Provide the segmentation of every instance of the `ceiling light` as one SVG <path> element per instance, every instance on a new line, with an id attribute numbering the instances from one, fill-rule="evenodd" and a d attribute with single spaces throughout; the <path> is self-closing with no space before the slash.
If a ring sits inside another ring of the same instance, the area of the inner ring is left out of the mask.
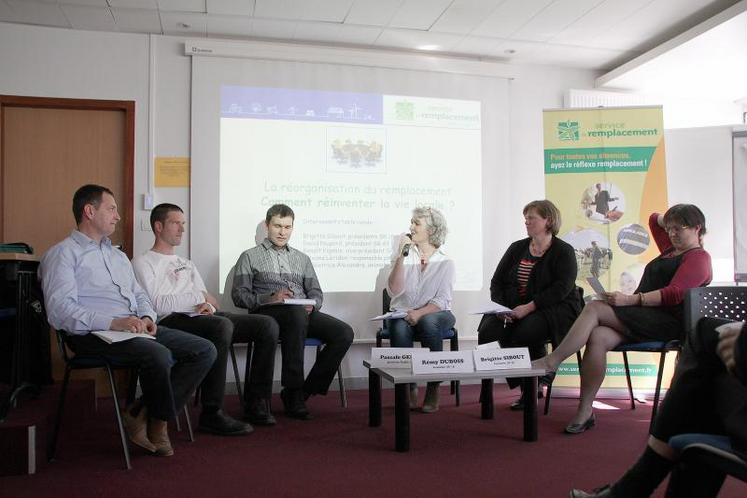
<path id="1" fill-rule="evenodd" d="M 416 47 L 416 49 L 421 50 L 428 51 L 432 51 L 439 50 L 441 47 L 438 45 L 432 44 L 428 44 L 426 45 L 421 45 Z"/>

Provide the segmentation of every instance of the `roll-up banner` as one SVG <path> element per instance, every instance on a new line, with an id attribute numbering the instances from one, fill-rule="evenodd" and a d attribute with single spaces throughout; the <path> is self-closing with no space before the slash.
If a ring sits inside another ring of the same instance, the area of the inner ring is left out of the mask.
<path id="1" fill-rule="evenodd" d="M 544 159 L 546 195 L 561 210 L 562 224 L 559 236 L 575 248 L 578 267 L 577 284 L 583 288 L 587 302 L 596 294 L 586 280 L 595 276 L 607 291 L 619 291 L 630 294 L 635 291 L 646 263 L 659 254 L 647 222 L 652 212 L 665 212 L 668 206 L 662 107 L 641 107 L 544 110 Z M 632 353 L 629 357 L 634 388 L 650 391 L 655 386 L 659 354 Z M 610 352 L 608 356 L 607 375 L 603 388 L 627 388 L 622 353 Z M 573 356 L 560 367 L 555 386 L 579 386 L 578 366 Z M 665 379 L 669 379 L 673 361 L 667 361 Z"/>

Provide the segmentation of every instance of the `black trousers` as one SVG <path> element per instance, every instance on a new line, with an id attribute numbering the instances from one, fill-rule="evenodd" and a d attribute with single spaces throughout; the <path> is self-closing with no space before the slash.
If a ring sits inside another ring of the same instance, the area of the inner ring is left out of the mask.
<path id="1" fill-rule="evenodd" d="M 671 386 L 660 408 L 651 435 L 665 442 L 675 435 L 690 433 L 699 433 L 727 435 L 736 448 L 744 452 L 747 447 L 747 387 L 741 384 L 737 378 L 727 372 L 722 361 L 715 353 L 718 336 L 714 329 L 725 320 L 703 318 L 698 324 L 697 335 L 689 337 L 681 355 Z M 709 469 L 687 468 L 678 468 L 672 475 L 667 496 L 715 497 L 724 479 L 724 475 Z"/>
<path id="2" fill-rule="evenodd" d="M 478 328 L 478 345 L 498 341 L 502 347 L 528 347 L 532 361 L 546 355 L 545 343 L 551 339 L 551 332 L 550 327 L 545 318 L 538 313 L 531 313 L 522 319 L 504 324 L 504 320 L 496 315 L 484 315 Z M 508 378 L 507 383 L 512 388 L 519 386 L 521 379 Z"/>
<path id="3" fill-rule="evenodd" d="M 109 344 L 91 334 L 68 336 L 68 343 L 76 354 L 100 355 L 119 365 L 130 365 L 138 369 L 144 404 L 147 408 L 149 416 L 161 420 L 168 420 L 174 418 L 212 366 L 216 358 L 216 349 L 211 342 L 180 330 L 158 326 L 155 340 L 140 338 Z"/>
<path id="4" fill-rule="evenodd" d="M 272 305 L 261 307 L 253 313 L 271 317 L 278 323 L 282 360 L 281 385 L 289 389 L 302 389 L 309 394 L 326 394 L 338 368 L 353 340 L 354 333 L 351 327 L 343 321 L 316 310 L 308 314 L 303 306 L 295 305 Z M 325 344 L 307 377 L 304 382 L 304 342 L 307 337 L 319 339 Z"/>
<path id="5" fill-rule="evenodd" d="M 267 398 L 271 396 L 275 351 L 278 338 L 278 327 L 275 321 L 268 317 L 220 312 L 214 315 L 202 315 L 193 317 L 179 313 L 173 313 L 160 320 L 160 324 L 179 329 L 209 340 L 215 346 L 217 353 L 216 361 L 203 380 L 201 387 L 201 403 L 204 410 L 213 411 L 222 408 L 224 398 L 229 345 L 233 342 L 252 342 L 254 354 L 251 364 L 251 370 L 245 371 L 245 402 L 254 397 Z"/>

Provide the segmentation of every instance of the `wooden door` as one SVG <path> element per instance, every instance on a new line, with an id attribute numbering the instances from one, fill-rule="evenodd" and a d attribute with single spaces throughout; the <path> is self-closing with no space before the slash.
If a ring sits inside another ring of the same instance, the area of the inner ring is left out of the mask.
<path id="1" fill-rule="evenodd" d="M 134 102 L 84 101 L 73 99 L 43 99 L 0 96 L 0 190 L 2 197 L 0 204 L 0 240 L 7 242 L 23 241 L 29 243 L 38 255 L 42 255 L 50 246 L 66 237 L 75 226 L 71 207 L 73 194 L 77 188 L 86 183 L 100 184 L 112 189 L 119 206 L 122 220 L 112 238 L 113 243 L 122 246 L 130 258 L 132 249 L 132 204 L 134 113 Z"/>

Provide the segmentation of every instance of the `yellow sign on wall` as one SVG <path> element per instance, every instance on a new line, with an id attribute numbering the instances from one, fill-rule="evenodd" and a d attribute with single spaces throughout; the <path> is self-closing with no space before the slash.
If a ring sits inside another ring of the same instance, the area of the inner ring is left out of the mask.
<path id="1" fill-rule="evenodd" d="M 190 187 L 190 159 L 187 157 L 157 157 L 155 160 L 155 187 Z"/>

